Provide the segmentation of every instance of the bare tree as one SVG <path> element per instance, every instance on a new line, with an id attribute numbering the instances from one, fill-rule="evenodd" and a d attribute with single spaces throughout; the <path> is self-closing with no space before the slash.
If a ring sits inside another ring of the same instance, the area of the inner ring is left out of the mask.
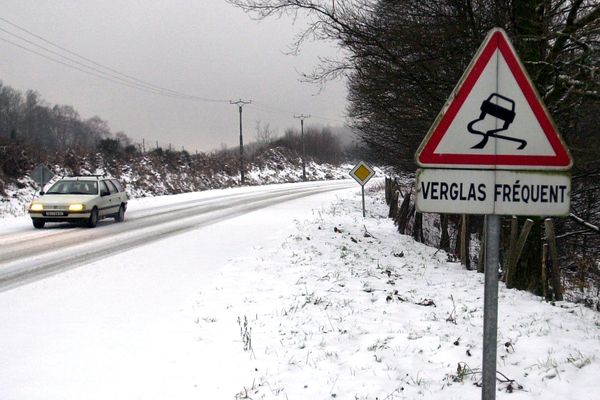
<path id="1" fill-rule="evenodd" d="M 50 105 L 43 101 L 38 93 L 30 90 L 26 92 L 24 96 L 18 91 L 4 85 L 0 81 L 0 138 L 7 138 L 18 139 L 22 145 L 30 145 L 38 160 L 44 154 L 49 154 L 53 152 L 65 152 L 69 149 L 86 152 L 95 150 L 100 140 L 113 137 L 107 122 L 96 116 L 86 120 L 82 120 L 75 108 L 67 105 Z M 125 133 L 121 132 L 115 136 L 122 144 L 124 148 L 132 143 Z"/>
<path id="2" fill-rule="evenodd" d="M 271 128 L 269 123 L 262 125 L 261 121 L 256 121 L 256 127 L 255 125 L 256 135 L 256 141 L 259 146 L 263 146 L 268 145 L 274 141 L 275 135 L 274 131 Z"/>
<path id="3" fill-rule="evenodd" d="M 318 82 L 342 75 L 349 77 L 350 97 L 350 114 L 364 141 L 377 152 L 406 167 L 411 165 L 415 149 L 487 32 L 494 26 L 504 27 L 510 34 L 538 89 L 567 139 L 571 137 L 578 117 L 573 111 L 600 94 L 598 45 L 600 37 L 600 4 L 594 0 L 529 0 L 511 1 L 391 0 L 227 0 L 259 19 L 275 16 L 307 17 L 307 23 L 290 46 L 296 50 L 307 40 L 332 40 L 345 50 L 341 59 L 323 59 L 312 73 L 305 74 L 305 78 Z"/>
<path id="4" fill-rule="evenodd" d="M 494 27 L 502 27 L 508 32 L 536 87 L 574 153 L 577 175 L 585 175 L 598 170 L 597 155 L 600 151 L 600 114 L 595 112 L 600 104 L 600 3 L 596 0 L 531 0 L 469 1 L 447 0 L 228 0 L 258 19 L 276 16 L 306 17 L 307 22 L 290 47 L 297 49 L 307 40 L 328 40 L 336 42 L 344 51 L 340 59 L 323 59 L 313 72 L 303 75 L 306 79 L 318 82 L 343 75 L 349 79 L 349 114 L 362 139 L 381 161 L 400 169 L 413 169 L 415 150 L 488 31 Z M 524 279 L 523 289 L 539 290 L 542 231 L 538 223 L 532 231 L 523 260 L 531 274 Z M 587 196 L 575 196 L 574 207 L 581 207 L 585 219 L 593 204 L 598 204 L 599 190 L 593 192 L 594 201 L 582 200 Z M 590 181 L 580 178 L 575 181 L 576 188 L 584 182 Z M 589 220 L 594 223 L 594 213 L 590 213 Z"/>

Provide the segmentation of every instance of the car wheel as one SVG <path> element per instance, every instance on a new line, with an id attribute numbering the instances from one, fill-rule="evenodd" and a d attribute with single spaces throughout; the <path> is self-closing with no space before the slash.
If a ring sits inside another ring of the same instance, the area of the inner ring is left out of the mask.
<path id="1" fill-rule="evenodd" d="M 118 212 L 115 216 L 114 218 L 116 222 L 123 222 L 124 220 L 125 209 L 122 203 L 121 205 Z"/>
<path id="2" fill-rule="evenodd" d="M 98 219 L 98 212 L 97 208 L 93 208 L 89 218 L 86 224 L 88 228 L 93 228 L 97 225 Z"/>
<path id="3" fill-rule="evenodd" d="M 38 219 L 34 219 L 32 220 L 33 226 L 37 229 L 42 229 L 45 225 L 45 221 L 43 220 Z"/>

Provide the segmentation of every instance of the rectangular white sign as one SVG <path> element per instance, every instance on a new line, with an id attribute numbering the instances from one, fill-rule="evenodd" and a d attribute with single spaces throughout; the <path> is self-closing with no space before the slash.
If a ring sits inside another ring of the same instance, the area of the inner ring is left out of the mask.
<path id="1" fill-rule="evenodd" d="M 482 214 L 540 216 L 563 216 L 569 214 L 571 185 L 570 177 L 567 173 L 546 172 L 487 170 L 425 169 L 419 169 L 417 173 L 416 208 L 421 212 L 431 212 L 465 214 Z"/>

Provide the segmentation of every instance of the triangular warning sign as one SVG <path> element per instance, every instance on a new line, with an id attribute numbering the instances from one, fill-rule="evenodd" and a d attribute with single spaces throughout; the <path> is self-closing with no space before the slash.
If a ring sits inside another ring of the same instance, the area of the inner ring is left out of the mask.
<path id="1" fill-rule="evenodd" d="M 503 29 L 496 28 L 490 32 L 422 143 L 416 155 L 417 164 L 422 167 L 467 168 L 473 169 L 546 170 L 569 170 L 573 162 L 566 147 L 509 40 Z"/>

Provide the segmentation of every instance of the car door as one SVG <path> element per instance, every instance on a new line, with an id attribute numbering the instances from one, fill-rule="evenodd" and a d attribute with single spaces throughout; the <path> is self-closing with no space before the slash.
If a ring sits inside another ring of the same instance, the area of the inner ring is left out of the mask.
<path id="1" fill-rule="evenodd" d="M 100 197 L 98 203 L 98 207 L 99 217 L 103 217 L 111 213 L 110 211 L 111 207 L 111 203 L 110 199 L 111 195 L 107 185 L 104 180 L 99 182 L 100 193 Z"/>
<path id="2" fill-rule="evenodd" d="M 117 213 L 119 209 L 121 203 L 119 197 L 117 189 L 111 181 L 107 179 L 104 182 L 108 189 L 110 194 L 107 196 L 108 200 L 107 215 L 113 215 Z"/>
<path id="3" fill-rule="evenodd" d="M 112 182 L 119 193 L 118 194 L 119 201 L 124 204 L 127 205 L 128 197 L 123 187 L 119 181 L 115 179 L 111 179 L 110 181 Z"/>

